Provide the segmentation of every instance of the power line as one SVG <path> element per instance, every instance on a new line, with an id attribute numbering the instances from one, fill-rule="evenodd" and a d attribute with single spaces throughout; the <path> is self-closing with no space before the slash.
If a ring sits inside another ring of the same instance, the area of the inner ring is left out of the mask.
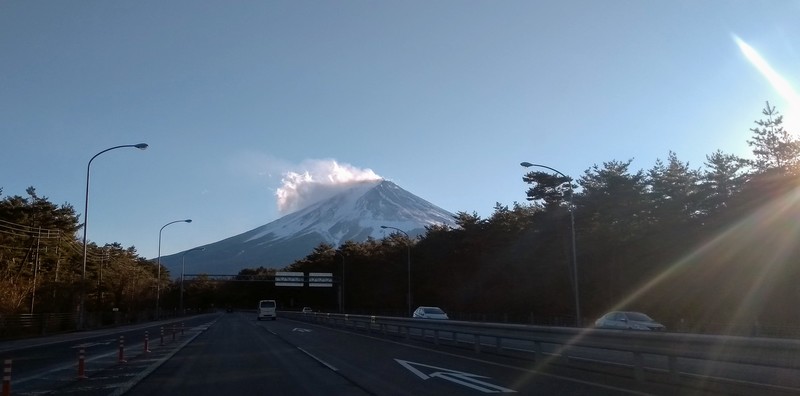
<path id="1" fill-rule="evenodd" d="M 46 239 L 53 238 L 59 238 L 63 231 L 59 229 L 49 229 L 38 227 L 19 224 L 3 220 L 0 220 L 0 232 L 13 235 L 22 236 L 16 233 L 21 233 L 25 235 L 36 236 Z"/>

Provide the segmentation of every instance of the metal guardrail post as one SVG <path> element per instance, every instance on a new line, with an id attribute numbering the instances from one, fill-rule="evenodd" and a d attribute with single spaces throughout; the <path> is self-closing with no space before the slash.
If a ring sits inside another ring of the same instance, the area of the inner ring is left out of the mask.
<path id="1" fill-rule="evenodd" d="M 633 352 L 633 357 L 634 375 L 635 379 L 639 382 L 644 382 L 644 362 L 642 353 L 637 352 Z"/>
<path id="2" fill-rule="evenodd" d="M 542 343 L 538 341 L 534 341 L 535 350 L 534 361 L 541 359 L 543 360 L 544 358 Z"/>
<path id="3" fill-rule="evenodd" d="M 678 383 L 679 381 L 679 374 L 677 364 L 677 357 L 673 355 L 669 355 L 668 358 L 668 367 L 670 375 L 670 381 L 673 383 Z"/>

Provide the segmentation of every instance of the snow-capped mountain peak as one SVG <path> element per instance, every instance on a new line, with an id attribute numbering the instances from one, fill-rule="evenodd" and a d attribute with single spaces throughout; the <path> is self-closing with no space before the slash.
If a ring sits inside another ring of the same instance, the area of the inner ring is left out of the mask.
<path id="1" fill-rule="evenodd" d="M 453 214 L 414 195 L 387 180 L 375 180 L 354 183 L 341 192 L 248 232 L 205 246 L 205 250 L 193 254 L 193 266 L 199 273 L 220 274 L 234 274 L 244 268 L 266 267 L 281 268 L 307 255 L 322 242 L 337 246 L 347 241 L 361 242 L 370 237 L 378 239 L 386 237 L 388 232 L 380 226 L 396 227 L 408 233 L 411 237 L 424 233 L 426 226 L 440 224 L 456 227 Z M 177 259 L 178 254 L 162 258 L 162 262 L 170 269 L 180 264 Z"/>
<path id="2" fill-rule="evenodd" d="M 379 239 L 383 232 L 380 225 L 389 225 L 397 228 L 421 231 L 426 225 L 441 224 L 453 225 L 453 215 L 409 193 L 390 181 L 383 180 L 357 183 L 342 193 L 281 218 L 258 229 L 246 242 L 271 236 L 272 241 L 316 233 L 324 237 L 325 241 L 334 245 L 338 245 L 348 240 L 363 240 L 365 234 Z"/>

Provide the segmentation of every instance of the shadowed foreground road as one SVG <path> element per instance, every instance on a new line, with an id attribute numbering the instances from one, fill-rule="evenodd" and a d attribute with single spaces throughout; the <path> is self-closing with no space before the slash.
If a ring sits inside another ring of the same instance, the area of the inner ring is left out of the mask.
<path id="1" fill-rule="evenodd" d="M 531 364 L 487 356 L 477 357 L 471 351 L 441 350 L 431 345 L 422 345 L 320 326 L 279 317 L 277 321 L 258 322 L 252 313 L 239 312 L 223 315 L 193 340 L 128 391 L 126 395 L 138 396 L 155 395 L 393 395 L 446 395 L 450 396 L 498 393 L 565 395 L 618 395 L 673 394 L 668 390 L 655 385 L 642 392 L 639 384 L 627 379 L 615 379 L 584 373 L 577 379 L 531 369 Z"/>
<path id="2" fill-rule="evenodd" d="M 268 331 L 250 315 L 236 313 L 225 315 L 206 331 L 201 334 L 126 394 L 135 396 L 152 395 L 279 395 L 363 395 L 367 394 L 330 369 Z"/>

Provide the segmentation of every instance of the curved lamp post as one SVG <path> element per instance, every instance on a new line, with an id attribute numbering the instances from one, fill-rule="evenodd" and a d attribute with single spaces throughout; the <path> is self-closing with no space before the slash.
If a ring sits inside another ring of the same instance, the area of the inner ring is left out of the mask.
<path id="1" fill-rule="evenodd" d="M 161 227 L 159 234 L 158 254 L 158 258 L 157 265 L 158 263 L 157 278 L 157 287 L 156 310 L 156 319 L 160 318 L 160 304 L 159 306 L 160 298 L 160 282 L 161 264 L 160 260 L 161 256 L 161 238 L 163 229 L 168 226 L 175 223 L 183 222 L 187 223 L 191 223 L 193 221 L 190 219 L 186 219 L 182 220 L 178 220 L 170 222 Z"/>
<path id="2" fill-rule="evenodd" d="M 582 327 L 582 322 L 579 297 L 578 272 L 577 263 L 576 243 L 574 213 L 573 199 L 574 191 L 572 185 L 572 179 L 563 173 L 551 167 L 543 165 L 530 163 L 531 162 L 522 162 L 520 165 L 527 168 L 532 167 L 538 167 L 547 169 L 556 173 L 569 180 L 570 193 L 569 200 L 569 209 L 571 224 L 572 254 L 572 270 L 574 289 L 574 300 L 576 316 L 576 323 L 577 327 Z"/>
<path id="3" fill-rule="evenodd" d="M 182 315 L 184 314 L 183 302 L 184 284 L 185 262 L 185 258 L 186 254 L 195 251 L 204 251 L 206 247 L 197 247 L 183 252 L 181 257 L 182 267 L 180 286 L 180 304 L 179 308 Z"/>
<path id="4" fill-rule="evenodd" d="M 142 150 L 147 148 L 149 144 L 143 143 L 128 145 L 122 145 L 111 147 L 99 152 L 92 157 L 87 164 L 85 196 L 84 218 L 83 231 L 83 251 L 81 285 L 81 293 L 79 305 L 79 312 L 78 325 L 79 329 L 83 329 L 85 317 L 85 289 L 87 258 L 87 240 L 88 218 L 89 180 L 90 182 L 90 168 L 92 163 L 95 158 L 104 153 L 115 149 L 124 148 L 136 148 Z"/>
<path id="5" fill-rule="evenodd" d="M 408 315 L 410 316 L 412 312 L 412 305 L 411 273 L 411 266 L 410 243 L 410 238 L 408 234 L 404 231 L 398 228 L 394 227 L 381 225 L 381 229 L 392 229 L 397 231 L 405 235 L 409 242 L 407 246 L 407 270 L 408 282 L 407 303 Z"/>

